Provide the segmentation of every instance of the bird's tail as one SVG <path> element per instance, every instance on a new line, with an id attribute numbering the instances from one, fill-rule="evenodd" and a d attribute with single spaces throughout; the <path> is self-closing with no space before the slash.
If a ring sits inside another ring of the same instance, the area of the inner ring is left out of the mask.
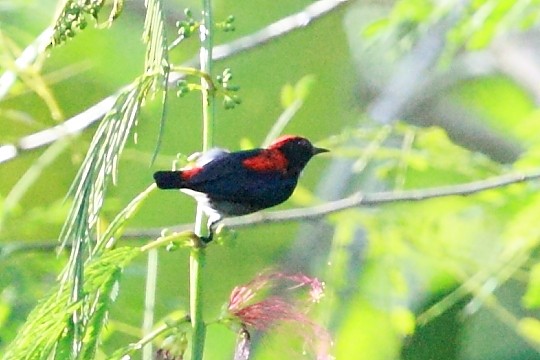
<path id="1" fill-rule="evenodd" d="M 156 184 L 160 189 L 179 189 L 184 187 L 185 183 L 181 176 L 181 171 L 156 171 L 153 176 Z"/>

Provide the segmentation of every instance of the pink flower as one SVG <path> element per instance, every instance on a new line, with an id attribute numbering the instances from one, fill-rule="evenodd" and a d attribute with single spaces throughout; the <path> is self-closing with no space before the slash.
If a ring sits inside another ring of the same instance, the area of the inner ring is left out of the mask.
<path id="1" fill-rule="evenodd" d="M 309 349 L 315 353 L 318 360 L 332 359 L 329 353 L 331 345 L 331 338 L 326 330 L 311 320 L 306 314 L 310 303 L 319 302 L 324 294 L 324 284 L 317 279 L 309 277 L 303 274 L 287 274 L 277 272 L 260 274 L 253 280 L 246 284 L 235 287 L 231 293 L 227 309 L 228 317 L 235 321 L 240 323 L 243 332 L 247 332 L 249 328 L 260 331 L 267 331 L 285 325 L 294 327 L 295 333 L 300 335 Z M 297 294 L 301 290 L 308 290 L 307 301 L 295 301 L 290 298 L 290 294 Z M 242 349 L 249 354 L 249 349 Z M 281 292 L 285 295 L 275 295 Z M 269 291 L 273 295 L 268 295 Z"/>

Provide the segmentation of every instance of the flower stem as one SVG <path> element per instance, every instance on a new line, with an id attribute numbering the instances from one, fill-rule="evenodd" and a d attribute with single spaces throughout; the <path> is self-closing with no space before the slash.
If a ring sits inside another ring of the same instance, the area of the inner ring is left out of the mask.
<path id="1" fill-rule="evenodd" d="M 212 29 L 213 25 L 212 14 L 211 0 L 203 0 L 203 17 L 200 28 L 200 38 L 201 42 L 200 55 L 201 73 L 209 74 L 207 78 L 206 76 L 201 77 L 202 97 L 203 137 L 203 152 L 212 147 L 213 137 L 214 107 L 214 96 L 213 85 L 209 79 L 212 75 Z M 192 328 L 193 332 L 192 337 L 192 360 L 203 360 L 205 337 L 205 325 L 203 317 L 203 303 L 202 298 L 203 290 L 202 271 L 204 266 L 205 256 L 205 249 L 199 241 L 192 248 L 190 254 L 190 312 Z M 197 211 L 195 233 L 200 236 L 204 230 L 204 225 L 202 208 L 198 206 Z"/>
<path id="2" fill-rule="evenodd" d="M 205 324 L 203 319 L 202 296 L 202 284 L 201 273 L 204 265 L 205 253 L 204 248 L 192 248 L 190 255 L 190 314 L 193 333 L 192 334 L 192 360 L 202 360 L 203 356 L 205 339 Z"/>
<path id="3" fill-rule="evenodd" d="M 151 333 L 154 325 L 154 318 L 155 300 L 157 284 L 158 260 L 158 249 L 153 249 L 148 251 L 147 274 L 145 294 L 145 298 L 144 315 L 142 328 L 144 337 Z M 151 360 L 153 357 L 152 343 L 150 342 L 143 347 L 142 356 L 142 360 Z"/>
<path id="4" fill-rule="evenodd" d="M 214 85 L 212 81 L 212 64 L 213 34 L 213 24 L 211 0 L 203 0 L 203 20 L 200 27 L 200 37 L 201 41 L 200 56 L 200 68 L 201 74 L 206 74 L 201 77 L 203 116 L 203 151 L 210 149 L 213 143 L 214 104 Z"/>

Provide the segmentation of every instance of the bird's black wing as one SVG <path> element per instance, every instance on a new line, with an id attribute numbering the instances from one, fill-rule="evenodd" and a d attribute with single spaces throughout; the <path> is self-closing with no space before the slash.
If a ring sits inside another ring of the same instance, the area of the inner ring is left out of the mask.
<path id="1" fill-rule="evenodd" d="M 258 149 L 244 151 L 230 153 L 225 156 L 219 156 L 203 165 L 201 170 L 186 182 L 185 187 L 200 192 L 207 194 L 214 199 L 224 201 L 250 203 L 259 204 L 264 207 L 272 206 L 284 201 L 290 196 L 296 185 L 297 178 L 284 177 L 282 171 L 258 171 L 244 166 L 244 160 L 254 158 L 264 150 Z"/>

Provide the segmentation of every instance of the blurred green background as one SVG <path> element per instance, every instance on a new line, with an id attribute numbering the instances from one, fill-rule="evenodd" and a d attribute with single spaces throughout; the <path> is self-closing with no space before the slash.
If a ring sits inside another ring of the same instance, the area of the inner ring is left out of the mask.
<path id="1" fill-rule="evenodd" d="M 283 132 L 302 135 L 333 151 L 311 162 L 302 177 L 300 189 L 281 209 L 307 206 L 343 197 L 358 190 L 368 192 L 413 189 L 470 182 L 514 171 L 534 171 L 540 167 L 540 119 L 537 108 L 540 97 L 540 56 L 536 26 L 540 5 L 525 1 L 438 2 L 425 0 L 379 1 L 352 1 L 304 27 L 272 41 L 215 63 L 216 74 L 231 67 L 243 103 L 232 111 L 217 107 L 214 145 L 231 149 L 260 145 L 283 110 L 283 89 L 310 75 L 313 79 L 303 105 Z M 259 272 L 271 267 L 302 271 L 326 282 L 327 297 L 313 309 L 313 319 L 328 328 L 334 338 L 333 354 L 337 359 L 493 359 L 540 359 L 540 323 L 537 319 L 540 294 L 538 256 L 540 204 L 537 181 L 463 197 L 453 197 L 348 210 L 312 222 L 260 225 L 236 230 L 236 239 L 209 248 L 204 275 L 205 318 L 216 318 L 233 287 L 252 279 Z M 70 206 L 65 196 L 96 130 L 95 123 L 72 140 L 40 170 L 47 148 L 21 152 L 15 159 L 0 163 L 0 352 L 14 337 L 35 303 L 51 289 L 66 261 L 65 252 L 57 256 L 53 248 Z M 145 46 L 141 39 L 145 13 L 144 1 L 126 1 L 121 15 L 107 30 L 90 26 L 64 45 L 48 50 L 35 67 L 25 70 L 0 103 L 0 145 L 17 143 L 22 137 L 53 126 L 81 112 L 121 88 L 143 72 Z M 109 186 L 101 220 L 106 225 L 129 201 L 151 183 L 154 170 L 169 168 L 178 153 L 188 155 L 201 149 L 200 95 L 196 91 L 181 98 L 169 96 L 164 136 L 156 163 L 150 164 L 160 127 L 160 98 L 146 103 L 140 117 L 121 159 L 117 186 Z M 0 1 L 0 63 L 3 71 L 12 70 L 20 52 L 51 24 L 57 5 L 53 0 Z M 144 304 L 146 260 L 142 257 L 125 270 L 99 355 L 103 359 L 115 349 L 138 339 Z M 217 20 L 235 15 L 236 32 L 218 33 L 214 42 L 221 44 L 252 33 L 313 3 L 305 0 L 233 1 L 215 0 L 214 5 Z M 159 252 L 156 319 L 188 306 L 188 251 Z M 154 192 L 128 226 L 131 233 L 193 222 L 195 207 L 193 199 L 176 192 Z M 236 335 L 220 325 L 209 326 L 205 352 L 206 359 L 231 359 Z M 285 334 L 269 334 L 257 343 L 253 355 L 255 359 L 302 358 L 302 349 L 282 350 Z M 175 37 L 175 22 L 184 18 L 183 8 L 200 11 L 199 1 L 164 1 L 169 42 Z M 194 37 L 170 53 L 171 62 L 179 65 L 197 55 L 198 43 Z M 22 194 L 14 190 L 26 171 L 38 166 L 36 181 L 23 187 Z M 136 245 L 153 239 L 120 239 L 120 245 Z M 17 250 L 17 245 L 28 243 L 31 247 Z"/>

